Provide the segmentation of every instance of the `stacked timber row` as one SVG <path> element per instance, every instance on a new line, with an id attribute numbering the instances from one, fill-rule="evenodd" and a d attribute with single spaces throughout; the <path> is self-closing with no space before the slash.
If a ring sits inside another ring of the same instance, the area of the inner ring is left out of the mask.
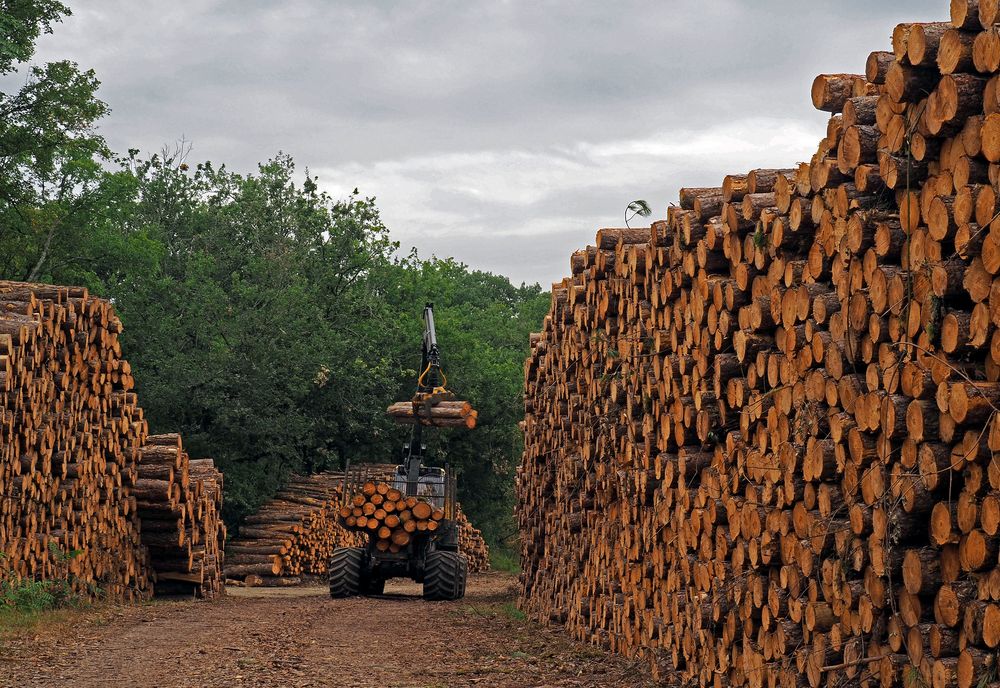
<path id="1" fill-rule="evenodd" d="M 329 560 L 336 547 L 362 546 L 362 538 L 356 533 L 348 531 L 338 523 L 337 512 L 341 504 L 342 473 L 328 473 L 309 476 L 293 476 L 282 490 L 256 513 L 247 517 L 236 538 L 229 541 L 224 568 L 225 576 L 248 585 L 285 585 L 299 583 L 302 575 L 322 575 L 326 573 Z"/>
<path id="2" fill-rule="evenodd" d="M 892 50 L 870 55 L 865 75 L 823 75 L 812 86 L 813 103 L 833 116 L 811 162 L 727 176 L 717 188 L 681 189 L 679 205 L 648 229 L 605 229 L 571 260 L 572 276 L 553 286 L 551 310 L 525 364 L 525 450 L 518 483 L 523 575 L 522 606 L 534 619 L 563 624 L 573 635 L 626 654 L 647 656 L 656 674 L 670 685 L 759 686 L 916 685 L 965 688 L 995 683 L 1000 632 L 1000 228 L 1000 14 L 996 0 L 955 0 L 951 22 L 901 25 L 893 32 Z"/>
<path id="3" fill-rule="evenodd" d="M 108 301 L 90 297 L 86 289 L 1 281 L 0 286 L 0 553 L 0 580 L 67 578 L 77 593 L 85 597 L 99 595 L 120 600 L 145 599 L 152 590 L 152 577 L 146 551 L 141 545 L 133 491 L 137 482 L 136 457 L 148 430 L 137 402 L 129 364 L 122 358 L 118 337 L 122 326 Z"/>
<path id="4" fill-rule="evenodd" d="M 458 539 L 459 551 L 465 555 L 468 561 L 468 573 L 482 573 L 490 570 L 489 548 L 479 529 L 474 527 L 462 509 L 460 505 L 456 505 L 456 523 L 458 530 Z"/>
<path id="5" fill-rule="evenodd" d="M 205 598 L 212 598 L 224 592 L 222 569 L 226 528 L 221 518 L 223 478 L 211 459 L 191 460 L 184 448 L 179 434 L 150 435 L 139 453 L 138 478 L 133 492 L 141 523 L 141 542 L 149 549 L 152 566 L 156 574 L 156 594 L 173 593 L 193 594 Z"/>
<path id="6" fill-rule="evenodd" d="M 339 510 L 340 522 L 349 530 L 366 533 L 375 540 L 375 548 L 381 551 L 398 552 L 419 536 L 429 535 L 440 528 L 445 517 L 445 511 L 418 497 L 405 495 L 399 490 L 382 481 L 368 481 L 363 484 L 360 491 L 352 496 Z"/>

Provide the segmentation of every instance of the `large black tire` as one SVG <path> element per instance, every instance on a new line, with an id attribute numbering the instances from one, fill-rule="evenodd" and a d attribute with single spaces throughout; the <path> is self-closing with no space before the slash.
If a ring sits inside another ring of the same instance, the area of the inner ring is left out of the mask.
<path id="1" fill-rule="evenodd" d="M 463 598 L 465 594 L 468 576 L 468 558 L 463 554 L 458 554 L 459 560 L 459 569 L 460 577 L 458 582 L 457 580 L 456 593 L 454 599 L 458 600 Z"/>
<path id="2" fill-rule="evenodd" d="M 332 556 L 329 566 L 329 581 L 331 597 L 336 599 L 357 596 L 361 591 L 362 571 L 365 553 L 362 548 L 336 548 Z"/>
<path id="3" fill-rule="evenodd" d="M 465 558 L 454 552 L 436 551 L 427 555 L 425 566 L 423 586 L 423 596 L 426 601 L 439 601 L 459 599 L 464 593 L 464 575 L 463 570 L 467 569 Z"/>
<path id="4" fill-rule="evenodd" d="M 386 581 L 384 578 L 376 577 L 370 578 L 363 578 L 361 585 L 361 594 L 365 596 L 378 596 L 384 594 L 384 590 Z"/>

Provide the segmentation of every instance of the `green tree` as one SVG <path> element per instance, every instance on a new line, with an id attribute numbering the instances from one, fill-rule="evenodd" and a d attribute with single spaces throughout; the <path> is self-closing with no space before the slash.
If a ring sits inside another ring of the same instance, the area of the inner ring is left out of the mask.
<path id="1" fill-rule="evenodd" d="M 439 465 L 449 461 L 459 472 L 459 495 L 467 512 L 495 546 L 515 533 L 512 513 L 514 473 L 522 450 L 522 437 L 517 423 L 523 418 L 522 380 L 529 333 L 538 329 L 549 305 L 549 297 L 538 285 L 515 287 L 504 277 L 473 270 L 451 259 L 420 260 L 413 254 L 409 260 L 395 265 L 385 278 L 385 296 L 396 312 L 395 321 L 400 324 L 392 334 L 398 339 L 387 347 L 400 353 L 398 368 L 404 372 L 394 398 L 406 399 L 413 393 L 420 351 L 421 318 L 423 302 L 433 302 L 444 368 L 453 391 L 472 402 L 479 412 L 479 425 L 472 431 L 459 430 L 431 431 L 424 435 L 433 461 Z M 397 432 L 397 445 L 406 434 Z"/>
<path id="2" fill-rule="evenodd" d="M 467 512 L 493 543 L 503 545 L 512 532 L 513 476 L 521 452 L 522 370 L 529 332 L 539 328 L 549 300 L 537 285 L 515 287 L 504 277 L 474 270 L 453 260 L 398 254 L 373 200 L 356 193 L 338 201 L 319 191 L 316 178 L 297 173 L 291 157 L 281 154 L 247 175 L 207 163 L 188 168 L 186 146 L 144 158 L 135 150 L 115 159 L 94 127 L 108 109 L 96 96 L 97 76 L 65 61 L 29 67 L 36 40 L 70 12 L 64 4 L 47 0 L 0 1 L 0 75 L 24 69 L 25 85 L 14 93 L 0 93 L 0 274 L 3 278 L 86 285 L 96 294 L 112 299 L 125 324 L 123 344 L 137 380 L 140 400 L 155 432 L 179 431 L 193 455 L 214 457 L 226 474 L 225 515 L 232 526 L 278 488 L 287 474 L 343 467 L 345 461 L 396 462 L 408 433 L 385 418 L 385 406 L 413 395 L 419 362 L 423 304 L 434 301 L 449 386 L 480 410 L 476 430 L 426 432 L 432 464 L 451 463 L 460 474 L 459 493 Z"/>
<path id="3" fill-rule="evenodd" d="M 36 280 L 49 277 L 64 263 L 82 262 L 78 248 L 87 243 L 93 214 L 101 202 L 98 190 L 103 173 L 100 161 L 107 156 L 106 145 L 93 126 L 107 111 L 107 106 L 95 96 L 99 84 L 93 71 L 83 71 L 72 61 L 58 61 L 25 68 L 26 83 L 15 93 L 0 92 L 0 272 L 5 278 Z M 0 75 L 9 74 L 25 66 L 34 54 L 36 40 L 70 12 L 64 4 L 48 0 L 10 0 L 0 4 Z"/>

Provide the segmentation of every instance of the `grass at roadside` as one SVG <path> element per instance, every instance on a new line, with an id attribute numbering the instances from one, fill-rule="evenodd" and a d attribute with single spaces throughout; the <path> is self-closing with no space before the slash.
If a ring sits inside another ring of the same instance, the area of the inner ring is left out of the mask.
<path id="1" fill-rule="evenodd" d="M 6 635 L 19 633 L 33 629 L 42 622 L 58 622 L 77 615 L 87 606 L 72 590 L 68 582 L 64 580 L 2 580 L 0 584 L 0 634 Z"/>
<path id="2" fill-rule="evenodd" d="M 520 569 L 519 556 L 514 552 L 503 548 L 495 547 L 490 549 L 490 562 L 492 570 L 510 573 L 520 573 Z"/>

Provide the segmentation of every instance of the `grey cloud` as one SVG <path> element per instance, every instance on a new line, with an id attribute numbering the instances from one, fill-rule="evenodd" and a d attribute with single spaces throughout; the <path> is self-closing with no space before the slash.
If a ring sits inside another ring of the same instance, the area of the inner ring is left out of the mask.
<path id="1" fill-rule="evenodd" d="M 114 148 L 155 150 L 183 135 L 194 143 L 194 156 L 247 170 L 280 149 L 292 153 L 302 166 L 322 171 L 327 187 L 378 194 L 391 230 L 426 251 L 464 255 L 477 266 L 547 283 L 563 273 L 568 252 L 588 239 L 569 242 L 570 231 L 615 221 L 627 201 L 643 195 L 661 212 L 681 184 L 718 183 L 723 174 L 754 161 L 720 150 L 698 156 L 620 155 L 609 168 L 580 162 L 579 147 L 618 141 L 656 142 L 682 130 L 692 135 L 757 118 L 759 129 L 741 129 L 748 138 L 767 138 L 777 126 L 822 134 L 825 115 L 811 110 L 808 86 L 819 72 L 861 71 L 869 51 L 888 48 L 891 29 L 899 21 L 947 19 L 946 0 L 796 2 L 792 0 L 678 0 L 605 2 L 471 1 L 354 2 L 319 0 L 188 0 L 170 4 L 112 0 L 77 0 L 74 16 L 41 43 L 40 58 L 69 57 L 96 69 L 104 84 L 101 94 L 114 109 L 103 130 Z M 485 239 L 470 248 L 459 235 L 448 240 L 463 214 Z M 548 190 L 510 182 L 509 175 L 526 175 L 542 188 L 556 178 L 558 188 Z M 474 157 L 470 165 L 428 164 L 465 153 Z M 525 227 L 549 234 L 523 241 Z M 483 167 L 504 162 L 503 175 Z M 802 145 L 783 154 L 808 156 Z"/>

